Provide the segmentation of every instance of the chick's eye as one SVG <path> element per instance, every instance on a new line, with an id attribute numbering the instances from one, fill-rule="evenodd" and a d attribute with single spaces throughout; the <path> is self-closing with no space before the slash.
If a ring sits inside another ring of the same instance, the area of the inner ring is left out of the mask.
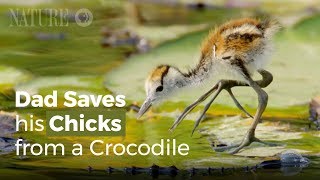
<path id="1" fill-rule="evenodd" d="M 156 92 L 161 92 L 163 90 L 163 86 L 159 86 L 156 88 Z"/>

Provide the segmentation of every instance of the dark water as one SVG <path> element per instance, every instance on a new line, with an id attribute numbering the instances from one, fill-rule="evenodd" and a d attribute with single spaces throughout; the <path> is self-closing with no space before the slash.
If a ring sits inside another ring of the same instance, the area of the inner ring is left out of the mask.
<path id="1" fill-rule="evenodd" d="M 175 175 L 161 175 L 154 177 L 147 173 L 143 173 L 134 175 L 119 172 L 111 174 L 106 174 L 105 179 L 127 178 L 134 179 L 307 179 L 320 179 L 320 157 L 308 157 L 311 163 L 306 167 L 301 167 L 297 166 L 276 168 L 274 169 L 268 169 L 251 167 L 235 168 L 225 168 L 223 169 L 219 168 L 211 169 L 209 174 L 208 169 L 192 169 L 180 171 Z M 94 172 L 91 173 L 94 175 Z"/>
<path id="2" fill-rule="evenodd" d="M 132 173 L 132 168 L 124 169 L 125 168 L 117 169 L 112 169 L 113 173 L 108 173 L 108 167 L 106 171 L 98 170 L 93 170 L 90 172 L 84 169 L 70 169 L 60 168 L 44 169 L 39 167 L 35 168 L 30 167 L 26 168 L 12 167 L 7 167 L 3 169 L 0 168 L 0 179 L 22 176 L 29 180 L 29 178 L 36 179 L 50 178 L 57 179 L 303 179 L 307 180 L 312 179 L 319 179 L 320 175 L 320 157 L 308 157 L 311 163 L 306 167 L 292 167 L 269 169 L 258 167 L 229 168 L 218 168 L 210 169 L 210 174 L 208 169 L 201 169 L 177 170 L 176 173 L 168 173 L 168 171 L 152 176 L 152 169 L 144 168 L 144 172 L 140 172 Z M 27 176 L 23 175 L 27 173 Z"/>

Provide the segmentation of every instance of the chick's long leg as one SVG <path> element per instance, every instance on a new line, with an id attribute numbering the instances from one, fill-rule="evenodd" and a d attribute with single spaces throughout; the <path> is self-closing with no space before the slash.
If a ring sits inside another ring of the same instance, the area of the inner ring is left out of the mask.
<path id="1" fill-rule="evenodd" d="M 188 113 L 192 111 L 198 104 L 202 102 L 210 96 L 218 87 L 218 82 L 216 85 L 203 95 L 193 103 L 188 106 L 175 121 L 170 129 L 170 131 L 172 131 L 178 126 Z"/>
<path id="2" fill-rule="evenodd" d="M 233 154 L 238 152 L 243 148 L 249 145 L 253 142 L 258 142 L 272 146 L 274 146 L 278 144 L 263 142 L 255 137 L 255 130 L 258 124 L 261 119 L 262 114 L 264 111 L 267 105 L 268 99 L 268 95 L 262 88 L 266 87 L 272 82 L 273 78 L 272 74 L 269 72 L 265 70 L 259 70 L 259 73 L 264 77 L 262 80 L 258 81 L 254 81 L 250 78 L 252 77 L 247 77 L 248 79 L 249 85 L 254 89 L 258 96 L 258 107 L 255 115 L 253 119 L 253 122 L 250 128 L 247 132 L 243 140 L 240 144 L 223 147 L 214 148 L 215 151 L 222 151 L 229 150 L 231 149 L 230 153 Z"/>
<path id="3" fill-rule="evenodd" d="M 230 89 L 226 89 L 229 94 L 238 108 L 239 109 L 244 112 L 247 116 L 253 118 L 253 116 L 245 110 L 235 97 L 231 89 L 230 87 Z"/>
<path id="4" fill-rule="evenodd" d="M 224 87 L 225 86 L 227 81 L 230 82 L 232 82 L 234 84 L 241 84 L 240 82 L 227 80 L 220 80 L 216 85 L 203 95 L 197 100 L 186 108 L 181 115 L 177 118 L 172 126 L 169 130 L 172 131 L 180 124 L 187 114 L 191 112 L 197 105 L 205 100 L 214 92 L 218 89 L 217 93 L 214 96 L 214 98 L 211 103 L 213 102 L 213 101 L 218 95 Z M 244 109 L 232 94 L 231 89 L 230 92 L 228 91 L 232 97 L 232 98 L 239 109 L 242 110 L 251 117 L 252 117 L 248 112 L 244 110 Z M 243 86 L 247 86 L 246 84 L 242 84 Z M 198 123 L 199 125 L 199 122 Z"/>
<path id="5" fill-rule="evenodd" d="M 218 82 L 218 89 L 214 96 L 206 105 L 201 114 L 195 122 L 194 127 L 192 131 L 192 136 L 195 130 L 199 125 L 205 114 L 210 107 L 213 102 L 223 89 L 225 89 L 229 94 L 232 98 L 237 107 L 250 117 L 254 117 L 251 115 L 245 110 L 234 96 L 232 92 L 231 88 L 235 86 L 242 86 L 242 84 L 240 84 L 236 81 L 228 80 L 222 80 Z M 244 83 L 243 85 L 245 85 Z"/>
<path id="6" fill-rule="evenodd" d="M 271 74 L 266 73 L 265 75 L 266 77 L 259 81 L 253 81 L 251 77 L 246 77 L 247 80 L 250 87 L 254 89 L 258 96 L 258 107 L 251 126 L 244 138 L 242 142 L 238 145 L 234 145 L 221 148 L 226 150 L 229 149 L 235 148 L 229 153 L 233 154 L 238 152 L 243 148 L 249 145 L 253 142 L 255 142 L 253 141 L 265 143 L 255 137 L 255 130 L 267 105 L 268 99 L 268 94 L 261 88 L 267 86 L 271 83 L 273 79 Z M 220 82 L 217 93 L 215 95 L 212 99 L 206 106 L 203 111 L 201 115 L 195 123 L 194 129 L 193 129 L 192 133 L 194 132 L 196 128 L 199 124 L 204 115 L 222 89 L 227 89 L 225 90 L 230 91 L 232 87 L 239 86 L 244 86 L 241 84 L 237 84 L 233 81 L 226 81 L 226 80 Z M 276 144 L 274 144 L 264 143 L 269 145 L 273 145 L 272 146 Z M 261 70 L 262 74 L 266 72 L 262 71 Z M 237 102 L 236 98 L 235 100 L 235 104 Z M 231 90 L 231 96 L 232 92 Z M 241 104 L 240 107 L 242 107 Z"/>
<path id="7" fill-rule="evenodd" d="M 209 108 L 213 102 L 223 89 L 226 82 L 227 81 L 221 81 L 219 82 L 218 83 L 218 87 L 217 91 L 214 96 L 205 107 L 202 112 L 198 119 L 195 122 L 195 123 L 194 127 L 192 131 L 192 136 L 194 132 L 197 127 L 200 123 L 204 116 L 206 112 Z"/>
<path id="8" fill-rule="evenodd" d="M 177 127 L 187 114 L 191 112 L 198 104 L 202 102 L 210 96 L 214 91 L 218 89 L 219 83 L 222 81 L 226 81 L 229 83 L 222 83 L 222 85 L 224 85 L 227 90 L 230 89 L 230 91 L 228 91 L 230 95 L 234 101 L 238 108 L 248 115 L 251 116 L 248 112 L 244 110 L 244 109 L 236 99 L 233 95 L 231 88 L 237 86 L 248 86 L 248 84 L 241 82 L 229 80 L 221 80 L 212 88 L 206 93 L 203 95 L 196 101 L 187 107 L 182 113 L 176 120 L 173 125 L 170 129 L 170 131 L 172 131 Z M 273 78 L 272 74 L 265 70 L 261 69 L 257 71 L 261 74 L 262 78 L 262 80 L 255 81 L 259 86 L 263 88 L 266 87 L 272 82 Z M 198 119 L 195 124 L 198 124 L 199 124 L 202 117 Z M 198 126 L 196 125 L 194 129 Z M 211 104 L 213 102 L 212 100 Z"/>
<path id="9" fill-rule="evenodd" d="M 267 105 L 268 99 L 268 95 L 256 82 L 251 79 L 251 77 L 247 77 L 247 79 L 249 83 L 250 86 L 254 89 L 258 96 L 258 107 L 252 124 L 250 128 L 244 138 L 241 144 L 237 148 L 230 152 L 233 154 L 236 153 L 242 149 L 244 147 L 249 145 L 254 141 L 261 141 L 256 138 L 255 137 L 255 130 L 265 109 Z"/>
<path id="10" fill-rule="evenodd" d="M 262 141 L 255 137 L 255 130 L 267 105 L 268 101 L 268 95 L 262 88 L 267 86 L 272 82 L 273 78 L 272 74 L 265 70 L 261 69 L 257 71 L 264 77 L 266 77 L 259 81 L 253 81 L 251 77 L 247 77 L 250 86 L 254 89 L 258 96 L 258 106 L 253 122 L 251 126 L 240 145 L 232 151 L 229 153 L 233 154 L 238 152 L 243 148 L 246 146 L 250 145 L 254 141 L 258 142 L 262 142 Z M 272 144 L 270 145 L 274 145 L 276 144 Z"/>

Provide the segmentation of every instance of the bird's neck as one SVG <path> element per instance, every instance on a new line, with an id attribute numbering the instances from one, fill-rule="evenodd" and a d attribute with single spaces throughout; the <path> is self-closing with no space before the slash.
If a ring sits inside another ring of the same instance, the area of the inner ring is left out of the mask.
<path id="1" fill-rule="evenodd" d="M 210 74 L 212 64 L 211 61 L 200 61 L 198 65 L 197 65 L 192 69 L 188 71 L 190 72 L 184 73 L 180 71 L 179 70 L 180 74 L 179 77 L 176 78 L 176 84 L 178 88 L 193 86 L 196 86 L 202 84 L 205 80 L 209 78 L 211 73 Z"/>

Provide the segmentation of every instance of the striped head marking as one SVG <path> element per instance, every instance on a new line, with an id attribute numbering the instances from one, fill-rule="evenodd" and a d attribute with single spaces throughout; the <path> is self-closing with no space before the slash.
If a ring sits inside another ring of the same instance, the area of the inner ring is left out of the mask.
<path id="1" fill-rule="evenodd" d="M 173 68 L 171 68 L 167 65 L 160 65 L 155 68 L 150 74 L 146 80 L 145 85 L 146 96 L 147 96 L 138 114 L 138 117 L 142 116 L 151 106 L 154 102 L 158 101 L 166 97 L 173 89 L 173 88 L 168 81 L 167 83 L 169 70 Z"/>

